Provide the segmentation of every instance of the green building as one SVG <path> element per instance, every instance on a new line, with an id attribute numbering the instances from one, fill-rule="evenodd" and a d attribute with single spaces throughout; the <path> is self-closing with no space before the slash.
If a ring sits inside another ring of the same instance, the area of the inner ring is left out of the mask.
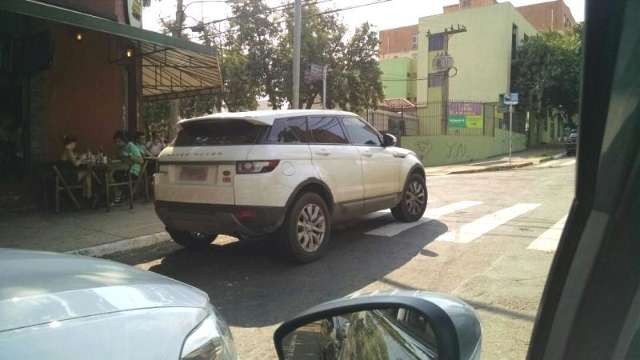
<path id="1" fill-rule="evenodd" d="M 380 61 L 380 66 L 382 73 L 382 80 L 386 99 L 394 99 L 401 98 L 415 101 L 416 95 L 415 75 L 417 71 L 417 63 L 414 57 L 399 57 L 395 58 L 385 59 Z"/>

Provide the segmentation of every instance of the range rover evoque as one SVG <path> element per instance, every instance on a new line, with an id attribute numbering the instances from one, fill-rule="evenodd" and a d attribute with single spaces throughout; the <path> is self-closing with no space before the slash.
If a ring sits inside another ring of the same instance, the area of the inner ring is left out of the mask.
<path id="1" fill-rule="evenodd" d="M 154 180 L 156 212 L 175 242 L 189 248 L 207 247 L 219 234 L 227 234 L 241 239 L 272 238 L 287 256 L 298 262 L 308 262 L 319 258 L 326 249 L 330 239 L 332 224 L 387 208 L 399 222 L 419 221 L 425 211 L 428 197 L 423 165 L 412 151 L 396 147 L 396 139 L 392 135 L 380 133 L 356 115 L 350 112 L 322 110 L 285 110 L 217 114 L 180 121 L 176 140 L 159 155 L 159 168 Z"/>

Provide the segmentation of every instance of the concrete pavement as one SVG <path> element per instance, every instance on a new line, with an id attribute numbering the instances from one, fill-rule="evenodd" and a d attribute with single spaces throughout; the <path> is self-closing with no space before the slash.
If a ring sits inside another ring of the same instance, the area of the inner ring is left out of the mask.
<path id="1" fill-rule="evenodd" d="M 93 256 L 100 256 L 156 244 L 163 241 L 168 241 L 168 236 L 164 231 L 164 227 L 155 214 L 152 203 L 136 203 L 133 210 L 129 210 L 127 206 L 117 207 L 107 214 L 104 209 L 64 212 L 60 214 L 44 213 L 38 213 L 26 215 L 12 215 L 0 217 L 0 247 L 9 247 L 13 248 L 75 253 Z"/>
<path id="2" fill-rule="evenodd" d="M 558 238 L 558 224 L 567 214 L 573 194 L 575 165 L 562 159 L 550 161 L 546 167 L 531 167 L 518 170 L 432 177 L 428 182 L 430 198 L 426 218 L 411 226 L 400 227 L 390 214 L 382 212 L 337 230 L 325 257 L 317 262 L 295 267 L 283 261 L 269 243 L 241 243 L 226 239 L 201 252 L 191 252 L 170 244 L 162 244 L 151 251 L 124 253 L 114 259 L 178 279 L 206 291 L 231 327 L 240 356 L 244 359 L 274 359 L 272 333 L 279 324 L 310 306 L 357 292 L 401 288 L 443 292 L 463 298 L 477 310 L 483 329 L 483 359 L 521 359 L 525 356 L 540 297 Z M 545 244 L 543 249 L 536 249 L 539 243 Z"/>

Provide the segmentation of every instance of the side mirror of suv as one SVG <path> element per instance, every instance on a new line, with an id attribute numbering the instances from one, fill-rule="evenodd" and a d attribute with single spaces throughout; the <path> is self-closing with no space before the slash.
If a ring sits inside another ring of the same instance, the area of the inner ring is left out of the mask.
<path id="1" fill-rule="evenodd" d="M 387 133 L 384 133 L 383 136 L 383 146 L 385 147 L 394 146 L 397 144 L 397 140 L 395 136 L 391 134 Z"/>

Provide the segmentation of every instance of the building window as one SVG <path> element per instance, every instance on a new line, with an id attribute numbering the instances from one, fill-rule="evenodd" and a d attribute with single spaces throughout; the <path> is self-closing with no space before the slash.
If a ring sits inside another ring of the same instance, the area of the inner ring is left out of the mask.
<path id="1" fill-rule="evenodd" d="M 434 51 L 443 50 L 444 48 L 445 35 L 441 33 L 439 34 L 435 34 L 430 36 L 429 39 L 429 51 Z"/>
<path id="2" fill-rule="evenodd" d="M 511 58 L 514 59 L 515 59 L 516 55 L 517 41 L 518 37 L 518 29 L 517 25 L 513 24 L 512 27 L 512 39 Z"/>
<path id="3" fill-rule="evenodd" d="M 445 77 L 444 72 L 438 72 L 436 73 L 430 73 L 428 76 L 428 87 L 440 87 L 443 85 L 444 79 Z"/>
<path id="4" fill-rule="evenodd" d="M 418 36 L 417 34 L 413 34 L 412 37 L 412 44 L 411 49 L 414 50 L 418 49 Z"/>

